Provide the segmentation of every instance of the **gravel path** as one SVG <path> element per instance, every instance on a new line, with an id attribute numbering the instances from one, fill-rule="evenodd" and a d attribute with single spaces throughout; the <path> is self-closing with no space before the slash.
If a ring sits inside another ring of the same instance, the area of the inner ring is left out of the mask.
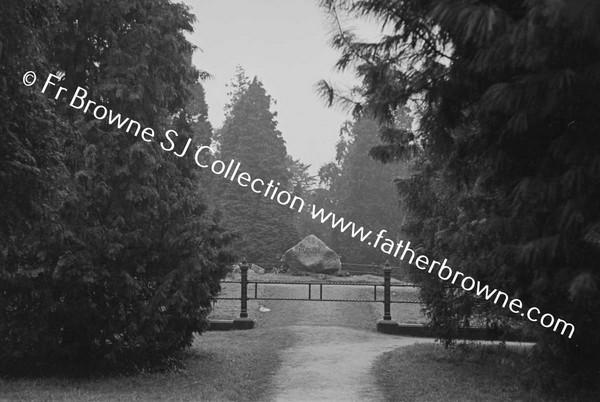
<path id="1" fill-rule="evenodd" d="M 273 399 L 279 401 L 380 401 L 384 399 L 371 372 L 371 366 L 377 356 L 389 350 L 427 340 L 393 336 L 342 327 L 308 326 L 291 327 L 300 338 L 298 343 L 283 352 L 283 361 L 280 369 L 274 379 L 274 392 Z"/>
<path id="2" fill-rule="evenodd" d="M 429 340 L 386 335 L 376 332 L 376 321 L 381 318 L 381 305 L 372 303 L 319 302 L 299 301 L 258 301 L 259 305 L 271 310 L 257 314 L 257 326 L 262 328 L 285 327 L 293 331 L 295 340 L 292 346 L 282 351 L 283 361 L 273 380 L 273 394 L 268 398 L 278 401 L 374 401 L 383 400 L 383 396 L 378 389 L 371 373 L 371 365 L 378 355 L 399 347 Z M 325 286 L 323 294 L 324 298 L 362 299 L 372 297 L 372 287 L 352 286 Z M 304 297 L 307 293 L 306 287 L 292 285 L 264 287 L 261 292 L 265 297 Z M 313 287 L 313 297 L 317 293 Z"/>

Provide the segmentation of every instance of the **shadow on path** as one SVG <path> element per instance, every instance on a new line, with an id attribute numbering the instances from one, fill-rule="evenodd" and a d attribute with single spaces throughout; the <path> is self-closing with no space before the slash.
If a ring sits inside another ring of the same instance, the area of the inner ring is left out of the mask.
<path id="1" fill-rule="evenodd" d="M 371 373 L 371 367 L 376 357 L 385 352 L 401 346 L 411 345 L 418 342 L 430 342 L 432 340 L 392 336 L 341 327 L 309 326 L 296 326 L 288 328 L 294 331 L 298 341 L 282 353 L 282 363 L 273 381 L 273 399 L 279 401 L 379 401 L 384 399 Z"/>
<path id="2" fill-rule="evenodd" d="M 381 318 L 381 308 L 372 303 L 312 302 L 306 301 L 260 301 L 260 305 L 271 310 L 257 316 L 257 326 L 264 329 L 278 327 L 284 327 L 295 335 L 293 345 L 281 351 L 281 366 L 272 380 L 271 394 L 267 398 L 278 401 L 378 401 L 384 399 L 371 372 L 372 363 L 382 353 L 403 346 L 433 341 L 427 339 L 402 337 L 383 334 L 376 332 L 376 321 Z M 333 287 L 328 288 L 326 298 L 336 298 L 359 299 L 371 296 L 372 288 L 366 287 Z M 302 297 L 306 289 L 290 286 L 276 286 L 264 290 L 264 295 L 270 297 Z"/>

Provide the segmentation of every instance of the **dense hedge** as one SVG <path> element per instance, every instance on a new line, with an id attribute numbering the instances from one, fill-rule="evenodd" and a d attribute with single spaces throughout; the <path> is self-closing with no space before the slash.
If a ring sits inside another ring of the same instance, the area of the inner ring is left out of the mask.
<path id="1" fill-rule="evenodd" d="M 221 227 L 219 214 L 207 203 L 203 175 L 192 159 L 179 158 L 162 150 L 157 142 L 150 143 L 68 105 L 68 99 L 54 99 L 55 87 L 41 95 L 41 87 L 49 73 L 63 72 L 60 84 L 72 95 L 77 85 L 88 90 L 89 98 L 160 133 L 175 128 L 181 137 L 193 138 L 198 142 L 210 143 L 212 130 L 206 119 L 206 104 L 201 86 L 197 82 L 200 74 L 189 62 L 193 48 L 183 35 L 194 20 L 185 7 L 165 0 L 118 1 L 22 1 L 5 1 L 0 9 L 0 185 L 0 372 L 14 374 L 18 369 L 84 367 L 147 361 L 163 358 L 191 343 L 194 332 L 201 332 L 231 256 L 227 249 L 232 237 Z M 38 83 L 28 88 L 20 80 L 28 69 L 37 72 Z"/>

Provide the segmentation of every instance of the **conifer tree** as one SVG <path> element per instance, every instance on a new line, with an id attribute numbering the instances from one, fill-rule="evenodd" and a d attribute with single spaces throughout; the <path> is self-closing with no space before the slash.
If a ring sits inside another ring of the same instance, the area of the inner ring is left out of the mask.
<path id="1" fill-rule="evenodd" d="M 203 94 L 196 81 L 200 75 L 189 62 L 193 47 L 184 37 L 184 31 L 190 31 L 193 17 L 184 6 L 165 0 L 142 0 L 132 4 L 112 0 L 109 6 L 91 1 L 62 1 L 52 5 L 48 20 L 40 20 L 50 26 L 39 46 L 38 38 L 22 37 L 32 47 L 48 50 L 38 65 L 52 65 L 51 71 L 64 71 L 61 83 L 72 97 L 76 87 L 85 88 L 88 99 L 154 130 L 156 140 L 148 142 L 82 110 L 76 110 L 62 99 L 39 103 L 42 111 L 64 125 L 68 130 L 45 119 L 55 129 L 45 134 L 50 138 L 56 134 L 56 144 L 48 140 L 50 157 L 59 150 L 65 178 L 52 183 L 61 202 L 54 205 L 53 215 L 42 215 L 42 223 L 54 229 L 54 235 L 41 237 L 28 259 L 21 257 L 0 268 L 0 370 L 14 372 L 20 367 L 39 368 L 94 367 L 98 364 L 144 362 L 169 356 L 192 342 L 194 332 L 201 332 L 230 259 L 226 247 L 230 239 L 203 197 L 199 169 L 191 158 L 180 158 L 161 149 L 158 139 L 168 129 L 178 130 L 180 136 L 201 142 L 210 137 Z M 21 22 L 41 12 L 38 2 L 11 2 L 7 11 L 22 10 Z M 37 128 L 12 117 L 12 124 L 34 139 Z M 190 93 L 196 91 L 198 103 L 189 103 Z M 43 66 L 38 73 L 47 72 Z"/>
<path id="2" fill-rule="evenodd" d="M 276 113 L 271 111 L 272 100 L 256 77 L 250 83 L 244 78 L 243 71 L 238 71 L 237 84 L 234 88 L 230 110 L 219 137 L 221 157 L 225 162 L 232 159 L 241 163 L 242 168 L 253 176 L 268 182 L 272 180 L 280 190 L 293 191 L 290 185 L 290 173 L 287 167 L 287 153 L 285 143 L 281 133 L 277 128 Z M 233 183 L 224 183 L 220 194 L 222 206 L 228 225 L 239 233 L 240 238 L 235 244 L 236 251 L 240 256 L 256 262 L 271 262 L 278 261 L 280 256 L 297 242 L 297 236 L 293 223 L 293 210 L 259 194 L 254 193 Z"/>
<path id="3" fill-rule="evenodd" d="M 380 144 L 378 136 L 379 128 L 374 119 L 363 118 L 350 122 L 346 122 L 340 131 L 340 139 L 337 145 L 336 161 L 322 166 L 320 172 L 322 182 L 326 183 L 335 214 L 366 228 L 364 230 L 387 230 L 390 236 L 399 236 L 403 219 L 403 214 L 396 196 L 394 180 L 404 174 L 407 168 L 406 164 L 400 165 L 383 165 L 369 155 L 370 149 Z M 334 230 L 329 237 L 333 248 L 344 257 L 344 262 L 365 264 L 385 262 L 387 256 L 376 249 L 360 242 L 347 235 L 339 234 Z"/>
<path id="4" fill-rule="evenodd" d="M 394 32 L 375 42 L 359 42 L 342 30 L 333 42 L 344 52 L 337 66 L 344 68 L 355 63 L 364 81 L 364 102 L 351 102 L 356 110 L 375 114 L 384 125 L 381 131 L 386 145 L 374 148 L 373 154 L 386 163 L 401 158 L 419 146 L 418 173 L 401 183 L 400 192 L 405 196 L 414 218 L 408 229 L 428 253 L 451 261 L 455 268 L 522 300 L 527 307 L 534 306 L 572 324 L 577 329 L 570 340 L 571 330 L 560 325 L 545 329 L 538 323 L 527 325 L 539 338 L 539 355 L 545 362 L 542 372 L 564 370 L 572 379 L 596 382 L 600 367 L 600 269 L 600 228 L 600 155 L 598 99 L 600 76 L 600 3 L 588 0 L 560 1 L 403 1 L 366 0 L 357 2 L 329 0 L 323 2 L 334 14 L 340 6 L 378 19 Z M 525 321 L 466 292 L 458 291 L 433 276 L 424 274 L 422 294 L 437 334 L 450 343 L 459 327 L 476 320 L 498 327 Z M 393 125 L 392 113 L 411 99 L 422 105 L 421 131 L 414 133 Z M 322 83 L 323 92 L 330 101 L 348 102 L 347 97 L 338 97 L 329 85 Z M 551 374 L 540 380 L 550 387 L 558 384 Z"/>

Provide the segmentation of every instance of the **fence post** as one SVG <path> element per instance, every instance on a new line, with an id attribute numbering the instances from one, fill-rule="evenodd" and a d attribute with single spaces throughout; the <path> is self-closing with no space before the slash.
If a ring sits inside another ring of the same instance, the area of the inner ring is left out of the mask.
<path id="1" fill-rule="evenodd" d="M 392 321 L 391 316 L 391 266 L 387 260 L 383 268 L 384 282 L 384 314 L 382 320 L 378 321 L 377 326 L 377 331 L 385 333 L 397 333 L 398 329 L 399 329 L 397 321 Z"/>
<path id="2" fill-rule="evenodd" d="M 240 267 L 241 275 L 241 295 L 240 299 L 241 301 L 241 305 L 240 318 L 248 318 L 247 307 L 247 298 L 248 276 L 248 270 L 249 268 L 245 259 L 244 259 Z"/>
<path id="3" fill-rule="evenodd" d="M 245 258 L 240 265 L 241 279 L 241 294 L 240 298 L 241 302 L 241 306 L 240 317 L 233 320 L 234 329 L 252 329 L 254 326 L 254 321 L 248 318 L 247 303 L 248 271 L 249 268 Z"/>
<path id="4" fill-rule="evenodd" d="M 391 299 L 390 295 L 391 281 L 391 269 L 390 265 L 387 260 L 383 268 L 384 280 L 384 311 L 383 320 L 390 321 L 391 319 L 391 311 L 390 304 Z"/>

